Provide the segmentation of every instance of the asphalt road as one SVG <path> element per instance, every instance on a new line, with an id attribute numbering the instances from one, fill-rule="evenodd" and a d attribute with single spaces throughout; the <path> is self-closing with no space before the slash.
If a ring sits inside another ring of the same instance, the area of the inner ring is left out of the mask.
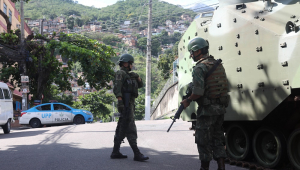
<path id="1" fill-rule="evenodd" d="M 79 125 L 56 126 L 33 129 L 13 129 L 10 134 L 4 134 L 0 128 L 0 170 L 73 170 L 77 169 L 100 170 L 138 170 L 142 169 L 161 170 L 193 170 L 200 169 L 200 163 L 196 145 L 194 141 L 193 131 L 188 130 L 192 123 L 181 121 L 177 121 L 173 126 L 169 133 L 166 132 L 171 122 L 170 118 L 169 120 L 146 121 L 136 121 L 138 132 L 138 145 L 142 153 L 150 157 L 149 161 L 141 162 L 133 161 L 133 153 L 126 139 L 124 144 L 121 147 L 121 152 L 128 155 L 128 158 L 119 160 L 109 158 L 113 147 L 113 140 L 116 123 L 98 123 Z M 226 170 L 241 170 L 245 168 L 226 165 Z M 211 161 L 211 169 L 217 169 L 217 165 L 215 161 Z"/>

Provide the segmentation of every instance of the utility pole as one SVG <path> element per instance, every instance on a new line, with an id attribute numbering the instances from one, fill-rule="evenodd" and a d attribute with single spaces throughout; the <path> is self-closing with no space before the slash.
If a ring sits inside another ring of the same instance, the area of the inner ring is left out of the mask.
<path id="1" fill-rule="evenodd" d="M 37 88 L 38 94 L 39 94 L 41 87 L 43 74 L 42 76 L 42 62 L 43 58 L 42 60 L 42 55 L 40 55 L 39 60 L 39 69 L 38 67 L 39 72 L 38 81 L 38 90 Z M 43 28 L 44 16 L 42 20 L 41 18 L 40 25 L 40 33 L 43 37 Z M 40 99 L 40 104 L 42 104 L 42 96 L 38 96 L 39 101 Z M 41 46 L 43 46 L 44 42 L 45 41 L 41 40 Z"/>
<path id="2" fill-rule="evenodd" d="M 149 0 L 149 6 L 148 23 L 148 30 L 147 47 L 147 52 L 146 69 L 146 87 L 145 104 L 145 120 L 150 120 L 151 102 L 151 44 L 152 26 L 152 0 Z"/>
<path id="3" fill-rule="evenodd" d="M 26 74 L 26 61 L 23 60 L 20 64 L 23 69 L 23 75 L 21 75 L 22 91 L 22 111 L 23 111 L 27 110 L 28 106 L 27 101 L 27 93 L 29 88 L 28 88 L 27 84 L 28 80 L 29 80 L 27 75 Z M 25 45 L 24 38 L 25 40 L 24 27 L 24 7 L 23 9 L 24 1 L 22 0 L 20 2 L 21 21 L 21 47 L 20 51 L 22 56 L 24 57 L 25 53 Z"/>

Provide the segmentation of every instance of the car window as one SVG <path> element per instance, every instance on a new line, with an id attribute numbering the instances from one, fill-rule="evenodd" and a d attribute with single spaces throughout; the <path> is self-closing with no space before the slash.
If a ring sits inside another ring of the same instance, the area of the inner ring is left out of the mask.
<path id="1" fill-rule="evenodd" d="M 1 87 L 0 90 L 0 99 L 4 99 L 3 93 Z"/>
<path id="2" fill-rule="evenodd" d="M 72 110 L 70 108 L 64 105 L 58 104 L 53 104 L 54 108 L 54 110 Z"/>
<path id="3" fill-rule="evenodd" d="M 3 89 L 4 98 L 7 99 L 11 99 L 11 96 L 8 90 L 9 89 Z"/>
<path id="4" fill-rule="evenodd" d="M 45 111 L 48 110 L 46 111 L 50 110 L 51 110 L 51 104 L 47 104 L 49 105 L 44 105 L 36 108 L 39 110 Z"/>

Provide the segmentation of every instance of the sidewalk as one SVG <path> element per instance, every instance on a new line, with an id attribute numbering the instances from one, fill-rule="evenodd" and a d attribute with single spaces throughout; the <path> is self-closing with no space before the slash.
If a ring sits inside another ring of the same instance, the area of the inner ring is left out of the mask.
<path id="1" fill-rule="evenodd" d="M 15 120 L 12 124 L 11 122 L 11 130 L 20 130 L 29 129 L 31 128 L 23 125 L 21 125 L 19 124 L 19 120 Z"/>

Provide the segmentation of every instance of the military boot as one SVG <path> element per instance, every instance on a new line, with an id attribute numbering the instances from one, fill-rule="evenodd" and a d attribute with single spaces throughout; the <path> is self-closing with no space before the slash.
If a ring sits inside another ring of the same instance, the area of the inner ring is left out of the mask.
<path id="1" fill-rule="evenodd" d="M 209 167 L 210 161 L 201 161 L 201 166 L 200 170 L 209 170 Z"/>
<path id="2" fill-rule="evenodd" d="M 149 157 L 143 155 L 139 150 L 137 146 L 138 145 L 131 145 L 131 147 L 134 153 L 134 161 L 144 161 L 149 159 Z"/>
<path id="3" fill-rule="evenodd" d="M 113 151 L 110 157 L 112 158 L 110 159 L 118 159 L 127 158 L 127 155 L 122 155 L 124 154 L 120 153 L 119 149 L 120 151 L 120 144 L 116 144 L 115 142 L 114 146 Z"/>
<path id="4" fill-rule="evenodd" d="M 218 160 L 217 158 L 218 170 L 225 170 L 225 165 L 224 158 L 219 158 Z"/>

